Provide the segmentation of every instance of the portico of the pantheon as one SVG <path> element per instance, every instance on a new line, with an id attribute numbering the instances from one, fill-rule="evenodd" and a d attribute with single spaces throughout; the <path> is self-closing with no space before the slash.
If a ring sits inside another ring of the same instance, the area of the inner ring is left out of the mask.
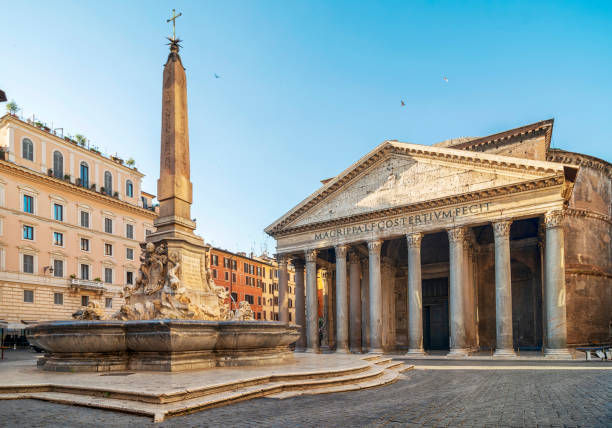
<path id="1" fill-rule="evenodd" d="M 385 141 L 336 176 L 323 181 L 320 188 L 268 227 L 265 231 L 277 240 L 277 253 L 280 260 L 279 303 L 281 320 L 288 321 L 287 262 L 295 266 L 296 323 L 304 327 L 296 350 L 348 352 L 406 351 L 414 356 L 432 350 L 448 350 L 448 356 L 464 356 L 476 350 L 492 350 L 496 356 L 514 356 L 519 349 L 542 349 L 547 357 L 569 356 L 568 347 L 609 340 L 612 302 L 612 164 L 594 157 L 550 148 L 553 119 L 484 137 L 449 140 L 431 146 Z"/>

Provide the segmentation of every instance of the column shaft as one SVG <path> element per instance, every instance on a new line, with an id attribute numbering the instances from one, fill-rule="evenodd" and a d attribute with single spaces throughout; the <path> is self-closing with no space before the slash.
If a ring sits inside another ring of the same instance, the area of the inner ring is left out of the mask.
<path id="1" fill-rule="evenodd" d="M 349 279 L 350 321 L 349 325 L 350 329 L 350 348 L 351 352 L 361 352 L 361 333 L 362 326 L 361 321 L 362 314 L 361 307 L 361 267 L 359 255 L 355 252 L 351 252 L 349 258 Z"/>
<path id="2" fill-rule="evenodd" d="M 466 339 L 466 330 L 464 300 L 464 276 L 463 269 L 465 268 L 464 257 L 465 254 L 463 241 L 465 240 L 466 229 L 462 227 L 459 227 L 448 230 L 449 242 L 449 308 L 450 330 L 450 349 L 449 356 L 464 356 L 468 354 Z"/>
<path id="3" fill-rule="evenodd" d="M 545 357 L 569 358 L 570 354 L 567 349 L 566 297 L 565 281 L 563 215 L 562 211 L 554 211 L 546 214 L 545 219 L 546 228 L 545 255 L 545 273 L 546 331 Z"/>
<path id="4" fill-rule="evenodd" d="M 278 261 L 279 269 L 279 289 L 278 293 L 279 305 L 279 321 L 284 322 L 289 322 L 288 295 L 288 260 L 286 256 L 281 256 Z"/>
<path id="5" fill-rule="evenodd" d="M 307 250 L 306 253 L 306 333 L 307 351 L 318 353 L 320 348 L 319 344 L 318 323 L 317 283 L 317 266 L 316 262 L 317 250 Z"/>
<path id="6" fill-rule="evenodd" d="M 494 356 L 515 356 L 513 345 L 512 302 L 511 273 L 510 250 L 510 233 L 511 221 L 501 221 L 493 224 L 495 245 L 495 289 L 496 311 L 496 350 Z"/>
<path id="7" fill-rule="evenodd" d="M 349 349 L 349 307 L 348 294 L 347 271 L 346 254 L 347 256 L 347 246 L 340 245 L 335 247 L 336 261 L 336 346 L 336 352 L 341 353 L 347 353 Z"/>
<path id="8" fill-rule="evenodd" d="M 293 262 L 295 270 L 295 323 L 301 326 L 300 331 L 300 336 L 296 344 L 296 351 L 303 352 L 306 348 L 306 327 L 305 323 L 306 319 L 305 312 L 305 294 L 304 261 L 300 259 L 294 259 Z"/>
<path id="9" fill-rule="evenodd" d="M 362 348 L 365 352 L 369 349 L 370 345 L 370 332 L 369 303 L 370 299 L 369 288 L 369 269 L 368 262 L 364 262 L 362 265 L 361 296 L 362 320 Z"/>
<path id="10" fill-rule="evenodd" d="M 381 264 L 380 253 L 382 244 L 382 240 L 368 241 L 369 257 L 369 281 L 370 303 L 370 353 L 382 353 L 382 292 L 381 269 Z"/>
<path id="11" fill-rule="evenodd" d="M 409 344 L 409 349 L 408 354 L 413 355 L 424 355 L 423 344 L 422 298 L 421 259 L 421 246 L 422 234 L 419 233 L 407 234 L 408 252 L 408 291 L 407 296 Z"/>

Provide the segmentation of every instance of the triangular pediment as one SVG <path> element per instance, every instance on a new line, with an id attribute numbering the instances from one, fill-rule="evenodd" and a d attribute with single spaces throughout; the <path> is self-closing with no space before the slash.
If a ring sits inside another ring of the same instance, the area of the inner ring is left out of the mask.
<path id="1" fill-rule="evenodd" d="M 380 211 L 427 202 L 453 196 L 484 191 L 563 174 L 563 166 L 555 163 L 513 158 L 505 156 L 468 152 L 461 150 L 394 142 L 385 142 L 344 171 L 266 229 L 271 234 L 285 230 Z"/>

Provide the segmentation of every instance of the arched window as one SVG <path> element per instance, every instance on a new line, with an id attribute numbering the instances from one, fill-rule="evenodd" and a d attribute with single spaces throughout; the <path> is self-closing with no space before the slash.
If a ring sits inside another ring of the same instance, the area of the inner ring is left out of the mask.
<path id="1" fill-rule="evenodd" d="M 22 141 L 22 157 L 25 159 L 32 161 L 34 160 L 34 150 L 33 143 L 30 139 L 26 138 L 25 137 Z"/>
<path id="2" fill-rule="evenodd" d="M 131 181 L 127 179 L 126 184 L 126 196 L 129 197 L 133 197 L 133 185 Z"/>
<path id="3" fill-rule="evenodd" d="M 112 195 L 112 184 L 113 180 L 112 175 L 109 171 L 105 171 L 104 176 L 104 183 L 105 193 L 109 195 Z"/>
<path id="4" fill-rule="evenodd" d="M 80 175 L 81 185 L 84 187 L 88 188 L 89 186 L 89 169 L 87 163 L 83 162 L 81 162 L 80 167 Z"/>
<path id="5" fill-rule="evenodd" d="M 63 178 L 63 158 L 62 154 L 58 151 L 53 152 L 53 173 L 54 177 L 59 178 Z"/>

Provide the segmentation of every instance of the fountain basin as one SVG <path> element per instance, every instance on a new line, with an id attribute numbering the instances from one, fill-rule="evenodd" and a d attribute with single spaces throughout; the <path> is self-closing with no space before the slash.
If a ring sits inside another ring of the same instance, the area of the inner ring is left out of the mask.
<path id="1" fill-rule="evenodd" d="M 38 365 L 42 370 L 71 372 L 139 370 L 158 371 L 177 371 L 225 366 L 258 365 L 276 364 L 291 361 L 294 356 L 288 347 L 299 338 L 299 326 L 291 323 L 260 321 L 210 321 L 162 319 L 158 320 L 118 321 L 60 321 L 37 324 L 25 330 L 30 343 L 46 350 L 46 355 L 39 360 Z"/>

